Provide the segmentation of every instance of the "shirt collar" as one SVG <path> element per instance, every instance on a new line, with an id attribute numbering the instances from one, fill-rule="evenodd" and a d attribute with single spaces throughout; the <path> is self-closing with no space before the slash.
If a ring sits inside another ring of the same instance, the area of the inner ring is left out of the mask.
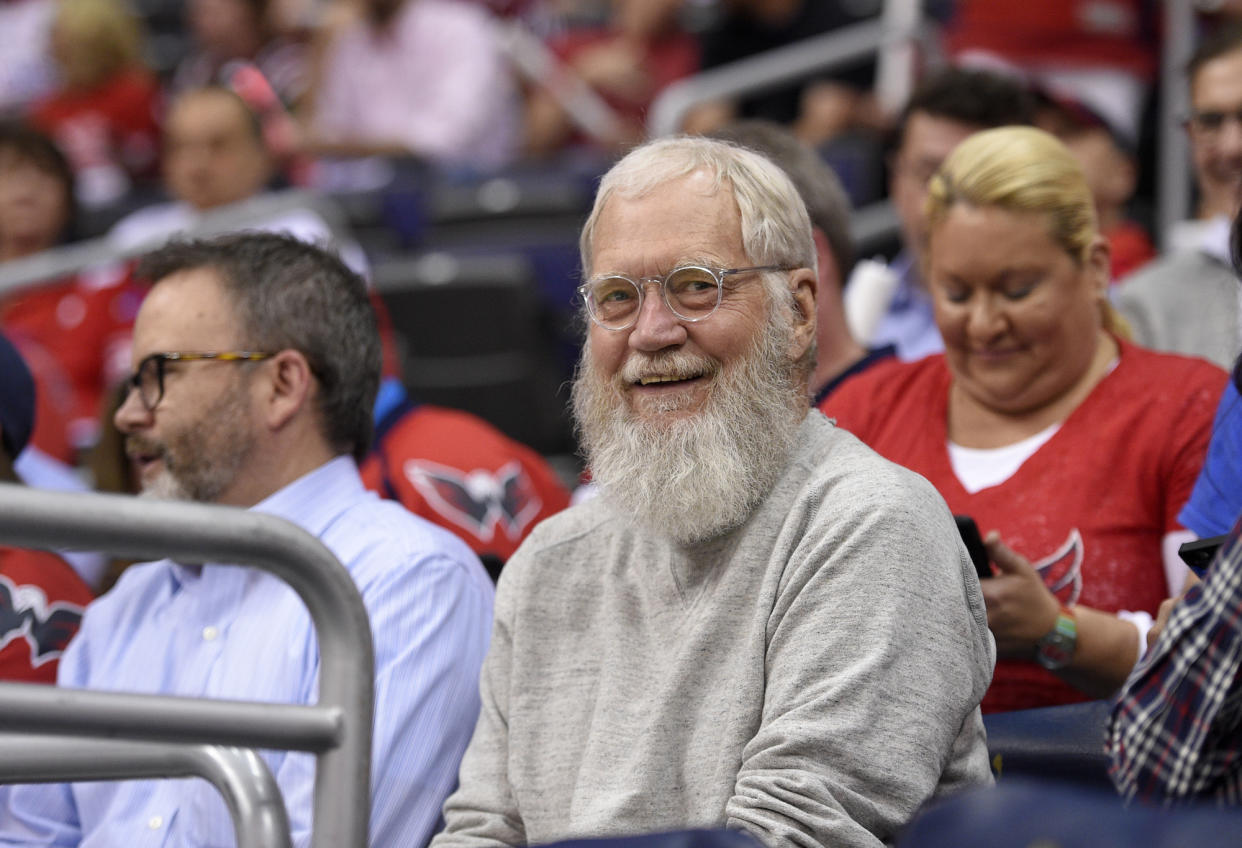
<path id="1" fill-rule="evenodd" d="M 351 503 L 366 493 L 355 463 L 351 457 L 342 454 L 284 487 L 250 509 L 254 511 L 277 516 L 293 522 L 317 537 L 321 535 L 330 523 Z"/>

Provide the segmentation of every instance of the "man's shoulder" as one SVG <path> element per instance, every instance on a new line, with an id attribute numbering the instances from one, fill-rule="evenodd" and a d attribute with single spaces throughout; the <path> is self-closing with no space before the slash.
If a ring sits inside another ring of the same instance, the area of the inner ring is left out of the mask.
<path id="1" fill-rule="evenodd" d="M 850 432 L 838 426 L 817 411 L 812 411 L 803 427 L 803 440 L 792 461 L 803 469 L 804 486 L 809 496 L 814 495 L 821 507 L 828 506 L 835 510 L 869 509 L 891 505 L 901 508 L 913 499 L 923 501 L 930 495 L 939 498 L 931 484 L 920 475 L 883 457 Z"/>
<path id="2" fill-rule="evenodd" d="M 1197 287 L 1207 279 L 1227 276 L 1233 279 L 1230 270 L 1216 259 L 1200 251 L 1183 249 L 1165 253 L 1119 281 L 1115 295 L 1120 303 L 1132 298 L 1147 299 L 1157 298 L 1165 300 L 1185 298 L 1185 286 Z"/>
<path id="3" fill-rule="evenodd" d="M 381 578 L 387 581 L 398 579 L 404 574 L 415 577 L 446 569 L 472 581 L 487 578 L 477 557 L 465 542 L 443 528 L 412 513 L 397 502 L 376 497 L 353 503 L 323 534 L 322 541 L 344 564 L 361 588 Z"/>

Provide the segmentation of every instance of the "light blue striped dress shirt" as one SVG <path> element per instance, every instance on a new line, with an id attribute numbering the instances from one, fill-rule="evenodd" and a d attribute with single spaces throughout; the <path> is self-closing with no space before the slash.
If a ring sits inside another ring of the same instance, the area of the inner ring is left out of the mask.
<path id="1" fill-rule="evenodd" d="M 473 553 L 458 538 L 363 489 L 352 459 L 340 456 L 276 493 L 253 509 L 290 519 L 321 539 L 350 570 L 370 614 L 376 654 L 376 705 L 372 769 L 371 845 L 423 846 L 439 825 L 441 803 L 455 785 L 458 767 L 479 710 L 477 681 L 490 634 L 493 592 L 489 579 Z M 231 565 L 182 566 L 167 560 L 129 568 L 113 591 L 88 608 L 81 631 L 61 660 L 59 680 L 61 686 L 309 704 L 317 696 L 318 653 L 313 627 L 303 604 L 286 584 L 263 572 Z M 0 845 L 165 846 L 232 846 L 234 841 L 230 816 L 217 791 L 202 779 L 10 787 L 0 799 Z M 294 846 L 309 843 L 314 767 L 312 754 L 263 752 L 288 806 Z"/>

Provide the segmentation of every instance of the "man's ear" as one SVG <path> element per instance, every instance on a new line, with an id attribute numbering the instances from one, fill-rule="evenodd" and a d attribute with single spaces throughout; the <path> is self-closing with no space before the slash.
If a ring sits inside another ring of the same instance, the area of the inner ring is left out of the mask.
<path id="1" fill-rule="evenodd" d="M 274 355 L 266 365 L 270 373 L 270 378 L 264 385 L 265 395 L 263 399 L 266 423 L 271 430 L 279 430 L 296 417 L 311 401 L 315 386 L 313 373 L 305 356 L 299 351 L 287 349 Z"/>
<path id="2" fill-rule="evenodd" d="M 813 226 L 812 231 L 813 241 L 817 256 L 819 287 L 817 291 L 817 300 L 830 295 L 829 287 L 835 285 L 836 291 L 839 296 L 844 281 L 840 280 L 836 258 L 826 234 L 818 227 Z"/>
<path id="3" fill-rule="evenodd" d="M 791 272 L 789 283 L 793 298 L 793 336 L 790 354 L 793 361 L 799 361 L 816 338 L 818 283 L 814 270 L 807 268 L 798 268 Z"/>

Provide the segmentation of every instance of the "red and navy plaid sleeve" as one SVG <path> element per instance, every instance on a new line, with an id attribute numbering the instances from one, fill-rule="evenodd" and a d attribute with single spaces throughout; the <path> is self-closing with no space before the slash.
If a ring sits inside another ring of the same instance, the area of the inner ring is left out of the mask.
<path id="1" fill-rule="evenodd" d="M 1229 804 L 1242 803 L 1242 521 L 1238 519 L 1202 584 L 1193 587 L 1176 607 L 1157 643 L 1127 681 L 1112 712 L 1107 743 L 1111 760 L 1110 773 L 1120 793 L 1126 798 L 1163 802 L 1210 798 Z"/>

